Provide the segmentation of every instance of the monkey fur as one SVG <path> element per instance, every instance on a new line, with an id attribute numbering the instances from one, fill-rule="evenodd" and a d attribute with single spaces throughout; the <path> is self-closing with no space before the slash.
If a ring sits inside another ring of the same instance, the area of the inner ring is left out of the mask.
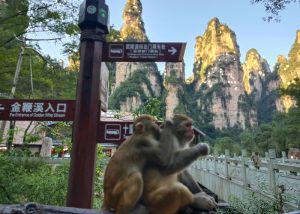
<path id="1" fill-rule="evenodd" d="M 151 116 L 147 115 L 139 116 L 134 122 L 133 133 L 129 138 L 124 141 L 112 157 L 107 166 L 104 177 L 104 196 L 103 209 L 108 210 L 115 211 L 116 214 L 127 214 L 132 210 L 142 195 L 144 185 L 142 173 L 145 164 L 149 161 L 159 165 L 163 164 L 161 157 L 161 150 L 159 146 L 159 142 L 160 132 L 159 127 Z"/>
<path id="2" fill-rule="evenodd" d="M 144 187 L 143 200 L 150 212 L 150 214 L 169 214 L 178 212 L 182 208 L 189 205 L 209 210 L 215 208 L 215 202 L 210 200 L 210 195 L 208 199 L 203 193 L 193 194 L 187 186 L 178 181 L 178 177 L 185 168 L 200 156 L 208 155 L 209 149 L 208 144 L 200 144 L 190 147 L 188 145 L 194 138 L 194 133 L 192 129 L 192 119 L 184 115 L 174 115 L 173 122 L 169 121 L 165 122 L 164 132 L 162 132 L 160 139 L 160 145 L 165 153 L 165 157 L 168 161 L 168 165 L 156 165 L 150 164 L 146 169 L 144 173 Z"/>

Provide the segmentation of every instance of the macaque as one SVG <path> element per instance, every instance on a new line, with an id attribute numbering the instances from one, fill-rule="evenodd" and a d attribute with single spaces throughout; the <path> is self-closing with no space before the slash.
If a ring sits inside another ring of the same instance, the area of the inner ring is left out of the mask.
<path id="1" fill-rule="evenodd" d="M 208 210 L 214 209 L 216 205 L 214 201 L 208 196 L 210 198 L 203 197 L 203 193 L 194 194 L 183 184 L 178 179 L 179 174 L 190 164 L 200 156 L 207 155 L 209 148 L 207 144 L 198 144 L 189 148 L 189 144 L 194 138 L 194 133 L 192 127 L 192 119 L 184 115 L 174 115 L 173 122 L 167 121 L 165 123 L 164 132 L 161 133 L 160 142 L 160 147 L 165 153 L 165 157 L 168 161 L 168 165 L 155 165 L 151 164 L 146 167 L 144 174 L 144 185 L 143 202 L 149 210 L 151 214 L 172 214 L 177 212 L 182 208 L 188 205 L 198 208 L 202 208 Z"/>
<path id="2" fill-rule="evenodd" d="M 163 165 L 163 161 L 161 157 L 162 150 L 160 149 L 159 144 L 160 131 L 159 127 L 151 116 L 145 115 L 139 117 L 134 121 L 133 128 L 133 135 L 124 141 L 112 157 L 107 166 L 104 177 L 104 199 L 103 206 L 104 210 L 115 211 L 116 214 L 126 214 L 132 211 L 142 195 L 144 186 L 142 172 L 146 163 L 151 162 L 159 165 Z"/>

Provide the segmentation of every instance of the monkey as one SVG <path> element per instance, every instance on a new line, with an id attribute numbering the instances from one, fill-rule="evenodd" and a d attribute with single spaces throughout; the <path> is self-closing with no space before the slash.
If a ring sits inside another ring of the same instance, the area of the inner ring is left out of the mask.
<path id="1" fill-rule="evenodd" d="M 190 173 L 186 170 L 183 170 L 179 175 L 179 181 L 187 187 L 194 196 L 195 200 L 193 204 L 191 204 L 187 207 L 181 210 L 180 214 L 190 213 L 191 211 L 195 212 L 204 211 L 209 211 L 216 210 L 217 206 L 217 204 L 214 198 L 206 193 L 194 179 Z M 215 212 L 211 212 L 209 213 L 213 213 Z"/>
<path id="2" fill-rule="evenodd" d="M 168 161 L 168 165 L 155 165 L 151 164 L 146 167 L 143 174 L 144 178 L 144 183 L 143 202 L 147 207 L 151 214 L 166 214 L 175 213 L 185 206 L 190 205 L 194 207 L 199 207 L 209 210 L 213 209 L 216 205 L 215 202 L 210 200 L 210 198 L 203 197 L 203 194 L 194 194 L 183 184 L 179 181 L 178 177 L 181 171 L 185 169 L 190 164 L 200 156 L 207 155 L 209 148 L 207 144 L 198 144 L 192 147 L 187 146 L 194 138 L 194 133 L 192 127 L 193 122 L 191 118 L 185 115 L 174 115 L 173 122 L 167 121 L 165 123 L 164 132 L 161 133 L 160 142 L 160 148 L 163 148 Z"/>
<path id="3" fill-rule="evenodd" d="M 126 214 L 132 211 L 142 195 L 144 186 L 142 172 L 146 163 L 152 162 L 160 166 L 166 164 L 166 159 L 162 152 L 164 151 L 159 147 L 160 129 L 151 115 L 142 115 L 135 120 L 133 124 L 133 134 L 125 140 L 111 158 L 106 168 L 104 176 L 104 200 L 102 208 L 105 210 L 113 210 L 117 214 Z"/>

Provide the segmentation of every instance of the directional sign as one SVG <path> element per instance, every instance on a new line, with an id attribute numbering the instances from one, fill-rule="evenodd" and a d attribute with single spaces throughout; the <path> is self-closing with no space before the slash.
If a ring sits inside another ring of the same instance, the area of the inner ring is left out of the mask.
<path id="1" fill-rule="evenodd" d="M 0 99 L 0 120 L 19 120 L 42 121 L 70 121 L 74 120 L 75 104 L 75 100 L 30 100 L 4 99 Z"/>
<path id="2" fill-rule="evenodd" d="M 98 140 L 96 140 L 100 143 L 111 143 L 120 144 L 133 133 L 133 121 L 100 121 L 98 125 L 98 130 L 97 135 L 98 133 Z"/>
<path id="3" fill-rule="evenodd" d="M 185 52 L 186 43 L 138 43 L 131 42 L 133 43 L 104 43 L 102 60 L 108 62 L 119 62 L 123 61 L 132 62 L 180 62 L 183 60 L 184 50 Z"/>
<path id="4" fill-rule="evenodd" d="M 111 120 L 100 121 L 98 124 L 97 137 L 97 142 L 101 144 L 102 143 L 111 143 L 120 145 L 123 141 L 133 134 L 133 122 L 132 120 L 124 121 L 114 121 L 113 119 Z M 193 128 L 194 132 L 197 139 L 199 140 L 199 138 L 202 134 L 200 130 Z M 157 123 L 160 124 L 160 122 Z"/>

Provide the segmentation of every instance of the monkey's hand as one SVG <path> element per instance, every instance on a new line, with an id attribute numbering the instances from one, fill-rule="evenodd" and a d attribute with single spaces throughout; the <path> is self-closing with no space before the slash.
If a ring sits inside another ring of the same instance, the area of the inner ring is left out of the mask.
<path id="1" fill-rule="evenodd" d="M 194 203 L 192 204 L 191 205 L 192 208 L 199 210 L 203 210 L 207 211 L 216 210 L 217 208 L 217 204 L 213 197 L 209 196 L 207 193 L 203 192 L 199 192 L 199 193 L 194 194 Z"/>
<path id="2" fill-rule="evenodd" d="M 197 152 L 199 156 L 204 156 L 209 154 L 209 148 L 208 144 L 204 143 L 200 143 L 194 146 L 194 148 L 197 149 Z"/>

